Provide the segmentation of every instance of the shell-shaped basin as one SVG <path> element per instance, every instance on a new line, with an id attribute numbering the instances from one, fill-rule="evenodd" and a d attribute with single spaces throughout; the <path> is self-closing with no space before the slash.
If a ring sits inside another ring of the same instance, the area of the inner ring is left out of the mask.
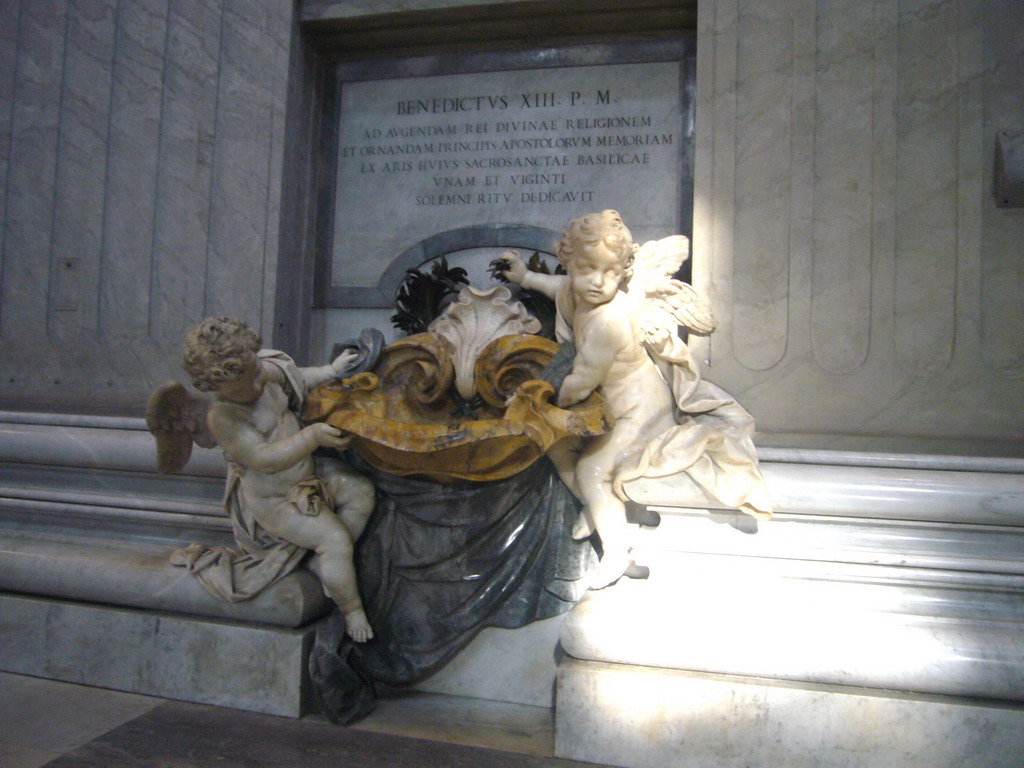
<path id="1" fill-rule="evenodd" d="M 443 481 L 465 480 L 484 481 L 508 477 L 532 465 L 554 442 L 570 436 L 595 436 L 609 431 L 612 421 L 602 397 L 596 393 L 571 409 L 560 409 L 552 403 L 554 387 L 539 378 L 559 347 L 555 342 L 525 332 L 502 336 L 480 348 L 474 367 L 475 396 L 469 404 L 455 386 L 454 345 L 438 333 L 422 333 L 402 339 L 386 348 L 373 371 L 319 387 L 308 396 L 304 416 L 307 421 L 324 421 L 353 435 L 353 448 L 372 466 L 395 475 L 421 475 Z"/>

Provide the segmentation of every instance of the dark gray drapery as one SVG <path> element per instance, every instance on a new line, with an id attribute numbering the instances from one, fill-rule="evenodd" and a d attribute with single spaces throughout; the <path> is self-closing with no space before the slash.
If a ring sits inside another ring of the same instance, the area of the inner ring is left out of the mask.
<path id="1" fill-rule="evenodd" d="M 413 683 L 438 670 L 486 626 L 513 628 L 568 611 L 585 590 L 580 580 L 595 559 L 590 542 L 572 542 L 570 532 L 580 505 L 558 478 L 549 462 L 543 459 L 516 476 L 495 482 L 446 484 L 423 479 L 394 477 L 353 461 L 373 482 L 378 492 L 377 508 L 357 548 L 357 567 L 364 604 L 376 637 L 364 645 L 352 643 L 344 633 L 344 621 L 337 611 L 319 628 L 310 659 L 310 671 L 316 695 L 327 717 L 345 724 L 366 716 L 375 706 L 374 681 L 399 686 Z"/>

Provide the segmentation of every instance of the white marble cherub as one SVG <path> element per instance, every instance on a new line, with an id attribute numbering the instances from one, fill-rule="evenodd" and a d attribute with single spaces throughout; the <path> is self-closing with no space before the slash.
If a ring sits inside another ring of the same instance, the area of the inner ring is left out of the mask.
<path id="1" fill-rule="evenodd" d="M 312 455 L 317 448 L 344 449 L 351 439 L 324 422 L 302 426 L 297 416 L 309 389 L 345 373 L 357 353 L 347 349 L 328 366 L 300 368 L 286 354 L 261 348 L 260 336 L 240 320 L 212 316 L 189 331 L 184 342 L 183 365 L 198 390 L 213 393 L 207 402 L 205 422 L 213 438 L 225 452 L 229 467 L 225 506 L 232 520 L 237 543 L 249 553 L 263 558 L 280 544 L 282 554 L 269 560 L 291 558 L 292 568 L 308 549 L 316 553 L 311 564 L 320 578 L 326 594 L 336 602 L 345 617 L 347 632 L 358 643 L 373 637 L 359 594 L 353 560 L 354 544 L 363 531 L 374 506 L 374 489 L 369 481 L 336 459 Z M 161 400 L 189 398 L 179 384 L 158 395 L 159 389 L 151 399 L 151 409 L 159 410 Z"/>
<path id="2" fill-rule="evenodd" d="M 557 405 L 571 407 L 597 390 L 603 395 L 616 422 L 609 433 L 580 443 L 561 442 L 548 452 L 562 479 L 586 505 L 572 535 L 582 539 L 596 529 L 604 552 L 591 584 L 596 589 L 615 583 L 630 568 L 630 536 L 621 484 L 658 464 L 660 475 L 685 470 L 709 491 L 760 518 L 770 514 L 750 437 L 754 424 L 747 413 L 715 386 L 703 381 L 677 333 L 679 324 L 702 333 L 715 328 L 710 310 L 691 286 L 671 278 L 688 255 L 688 239 L 679 235 L 637 247 L 617 211 L 607 210 L 573 220 L 557 247 L 557 256 L 568 275 L 547 275 L 529 271 L 515 250 L 502 254 L 508 265 L 503 276 L 524 288 L 540 291 L 556 302 L 558 340 L 575 342 L 576 354 L 571 371 L 558 390 Z M 731 476 L 723 476 L 715 464 L 721 458 L 738 466 Z"/>

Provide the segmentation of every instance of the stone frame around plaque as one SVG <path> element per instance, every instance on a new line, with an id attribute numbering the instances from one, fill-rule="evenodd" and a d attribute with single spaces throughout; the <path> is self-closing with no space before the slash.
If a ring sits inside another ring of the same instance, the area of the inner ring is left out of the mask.
<path id="1" fill-rule="evenodd" d="M 680 137 L 675 155 L 676 210 L 671 211 L 672 221 L 665 224 L 665 234 L 691 234 L 693 210 L 693 136 L 695 93 L 695 39 L 690 36 L 619 44 L 593 44 L 541 49 L 357 61 L 337 60 L 330 64 L 324 88 L 318 139 L 317 188 L 314 236 L 314 306 L 318 308 L 385 308 L 393 306 L 395 294 L 406 272 L 438 257 L 466 249 L 481 247 L 516 248 L 550 253 L 561 231 L 523 221 L 484 221 L 432 232 L 412 245 L 380 257 L 389 262 L 375 286 L 350 285 L 339 279 L 334 266 L 335 220 L 342 90 L 343 84 L 402 78 L 424 78 L 449 75 L 626 64 L 678 63 L 680 68 L 679 111 L 681 116 Z M 585 203 L 573 216 L 590 211 Z"/>

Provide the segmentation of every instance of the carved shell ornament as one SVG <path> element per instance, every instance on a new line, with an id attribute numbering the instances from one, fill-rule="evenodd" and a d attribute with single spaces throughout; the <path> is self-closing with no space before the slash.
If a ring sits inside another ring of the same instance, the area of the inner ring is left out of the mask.
<path id="1" fill-rule="evenodd" d="M 442 336 L 452 344 L 456 388 L 460 395 L 467 400 L 471 399 L 477 391 L 475 371 L 477 361 L 484 348 L 492 341 L 503 336 L 524 333 L 537 333 L 541 327 L 541 322 L 528 313 L 521 303 L 510 304 L 511 293 L 504 285 L 482 290 L 468 285 L 460 291 L 457 301 L 453 302 L 440 317 L 429 326 L 428 331 Z"/>

